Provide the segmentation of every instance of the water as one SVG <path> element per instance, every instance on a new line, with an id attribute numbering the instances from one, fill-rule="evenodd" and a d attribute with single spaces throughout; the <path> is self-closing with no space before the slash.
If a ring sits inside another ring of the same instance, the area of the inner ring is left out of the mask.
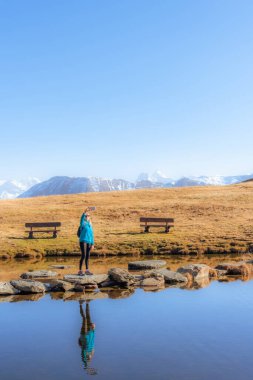
<path id="1" fill-rule="evenodd" d="M 132 380 L 136 379 L 187 380 L 243 380 L 252 379 L 253 374 L 252 361 L 253 333 L 253 281 L 244 282 L 238 281 L 223 283 L 214 281 L 208 287 L 197 290 L 168 289 L 158 292 L 145 292 L 139 289 L 128 298 L 116 299 L 109 298 L 91 301 L 88 305 L 91 322 L 95 323 L 85 330 L 85 320 L 80 312 L 82 306 L 85 316 L 87 303 L 76 301 L 53 300 L 49 294 L 34 302 L 22 302 L 0 303 L 0 380 L 78 380 L 91 377 L 102 379 Z M 85 332 L 90 334 L 88 348 L 85 342 Z M 84 360 L 84 353 L 88 353 L 90 360 Z M 94 343 L 92 338 L 93 332 L 94 328 Z"/>

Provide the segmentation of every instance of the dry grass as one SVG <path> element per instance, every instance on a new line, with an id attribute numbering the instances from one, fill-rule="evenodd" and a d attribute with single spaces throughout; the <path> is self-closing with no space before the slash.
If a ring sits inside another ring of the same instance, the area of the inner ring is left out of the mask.
<path id="1" fill-rule="evenodd" d="M 253 251 L 253 182 L 224 187 L 200 187 L 169 189 L 139 190 L 119 192 L 97 193 L 10 200 L 0 202 L 0 256 L 32 255 L 30 256 L 73 254 L 78 251 L 78 241 L 76 235 L 80 214 L 87 205 L 96 205 L 97 209 L 93 217 L 96 244 L 95 253 L 100 254 L 166 254 L 170 253 L 200 255 L 204 253 L 242 253 Z M 35 222 L 38 221 L 62 221 L 62 227 L 58 239 L 39 239 L 29 240 L 25 238 L 24 227 L 25 222 Z M 148 234 L 141 233 L 139 222 L 139 216 L 167 216 L 175 218 L 175 226 L 169 234 L 155 230 Z"/>

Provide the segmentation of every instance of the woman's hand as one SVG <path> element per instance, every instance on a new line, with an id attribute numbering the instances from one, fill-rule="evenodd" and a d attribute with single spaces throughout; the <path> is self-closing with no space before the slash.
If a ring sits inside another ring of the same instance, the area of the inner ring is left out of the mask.
<path id="1" fill-rule="evenodd" d="M 92 251 L 94 249 L 94 245 L 91 245 L 90 251 Z"/>

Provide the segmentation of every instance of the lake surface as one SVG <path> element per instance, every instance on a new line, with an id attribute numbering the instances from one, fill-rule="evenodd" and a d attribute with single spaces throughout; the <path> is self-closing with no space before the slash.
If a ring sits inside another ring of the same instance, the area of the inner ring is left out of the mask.
<path id="1" fill-rule="evenodd" d="M 33 302 L 12 302 L 0 303 L 0 380 L 78 380 L 87 378 L 127 380 L 141 379 L 180 380 L 247 380 L 253 377 L 252 357 L 253 349 L 253 281 L 244 282 L 238 281 L 226 283 L 213 281 L 208 287 L 197 290 L 187 290 L 170 288 L 157 292 L 148 292 L 138 289 L 128 298 L 94 300 L 88 303 L 77 301 L 52 300 L 49 294 Z"/>

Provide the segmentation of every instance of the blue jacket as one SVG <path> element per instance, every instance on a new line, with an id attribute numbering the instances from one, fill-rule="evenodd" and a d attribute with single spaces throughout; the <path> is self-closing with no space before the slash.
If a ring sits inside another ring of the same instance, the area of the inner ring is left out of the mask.
<path id="1" fill-rule="evenodd" d="M 93 229 L 91 223 L 87 221 L 86 216 L 84 213 L 81 217 L 80 223 L 80 227 L 81 231 L 79 239 L 80 242 L 84 242 L 89 244 L 94 245 L 94 236 Z"/>

